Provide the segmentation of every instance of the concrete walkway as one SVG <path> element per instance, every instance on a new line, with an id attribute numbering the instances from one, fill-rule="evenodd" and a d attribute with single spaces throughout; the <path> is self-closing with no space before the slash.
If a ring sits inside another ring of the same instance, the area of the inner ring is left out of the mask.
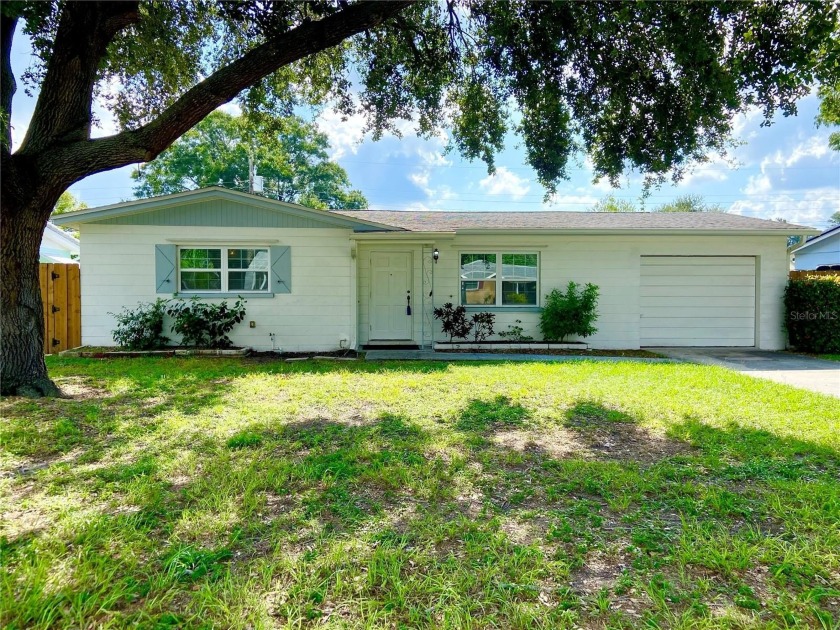
<path id="1" fill-rule="evenodd" d="M 762 378 L 824 394 L 840 397 L 840 362 L 829 361 L 785 352 L 773 352 L 739 348 L 645 348 L 651 351 L 682 361 L 721 366 L 753 377 Z"/>
<path id="2" fill-rule="evenodd" d="M 588 360 L 606 362 L 666 363 L 673 363 L 673 359 L 653 358 L 561 355 L 510 353 L 482 353 L 438 352 L 430 350 L 368 350 L 365 354 L 365 360 L 371 361 L 382 360 L 412 360 L 435 361 L 506 361 L 529 362 L 564 362 Z"/>

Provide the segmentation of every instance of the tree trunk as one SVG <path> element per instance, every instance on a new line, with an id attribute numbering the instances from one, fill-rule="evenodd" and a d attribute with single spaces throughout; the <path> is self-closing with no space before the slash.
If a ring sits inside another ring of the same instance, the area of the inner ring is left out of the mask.
<path id="1" fill-rule="evenodd" d="M 2 292 L 0 296 L 0 327 L 2 331 L 2 351 L 0 355 L 0 394 L 35 397 L 60 395 L 59 389 L 48 377 L 43 351 L 44 319 L 39 280 L 39 249 L 44 230 L 55 201 L 50 194 L 33 195 L 27 200 L 9 188 L 29 188 L 33 193 L 37 188 L 32 180 L 25 182 L 32 186 L 19 187 L 21 183 L 18 179 L 16 187 L 7 183 L 11 174 L 4 176 L 0 223 L 0 267 L 2 271 Z"/>

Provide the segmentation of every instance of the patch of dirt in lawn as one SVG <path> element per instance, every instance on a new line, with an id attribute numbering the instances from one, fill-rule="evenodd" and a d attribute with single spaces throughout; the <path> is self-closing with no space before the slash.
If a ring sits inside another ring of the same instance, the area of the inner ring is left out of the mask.
<path id="1" fill-rule="evenodd" d="M 690 454 L 694 449 L 686 443 L 671 439 L 631 423 L 606 422 L 602 423 L 590 423 L 580 428 L 560 428 L 533 430 L 516 430 L 498 433 L 493 436 L 494 443 L 500 447 L 555 459 L 573 458 L 571 457 L 650 464 L 678 455 Z"/>
<path id="2" fill-rule="evenodd" d="M 530 518 L 525 518 L 517 516 L 508 516 L 501 521 L 500 529 L 507 537 L 512 542 L 518 545 L 536 545 L 545 548 L 546 536 L 550 526 L 550 520 L 544 516 L 534 516 Z"/>
<path id="3" fill-rule="evenodd" d="M 74 376 L 69 376 L 56 379 L 56 383 L 60 389 L 64 398 L 79 401 L 83 401 L 106 398 L 110 396 L 110 392 L 102 388 L 97 387 L 92 384 L 92 379 Z"/>
<path id="4" fill-rule="evenodd" d="M 8 510 L 0 510 L 0 535 L 12 541 L 36 534 L 43 530 L 50 524 L 50 520 L 44 512 L 34 507 L 22 507 L 25 503 L 25 499 L 37 491 L 37 485 L 32 481 L 17 486 L 13 485 L 3 492 L 8 492 L 6 499 L 7 505 L 15 507 Z"/>
<path id="5" fill-rule="evenodd" d="M 586 556 L 585 564 L 572 572 L 570 581 L 572 589 L 583 595 L 593 595 L 604 589 L 613 590 L 624 569 L 630 566 L 630 559 L 610 556 L 601 551 L 595 551 Z"/>

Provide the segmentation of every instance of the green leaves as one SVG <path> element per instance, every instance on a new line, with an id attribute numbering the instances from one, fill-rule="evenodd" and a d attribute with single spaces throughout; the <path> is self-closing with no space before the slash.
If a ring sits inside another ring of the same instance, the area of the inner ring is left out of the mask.
<path id="1" fill-rule="evenodd" d="M 273 117 L 257 112 L 250 115 L 236 117 L 217 110 L 190 131 L 152 162 L 135 171 L 132 177 L 140 183 L 135 189 L 136 197 L 145 197 L 216 185 L 244 191 L 249 190 L 249 164 L 253 162 L 254 172 L 264 179 L 262 194 L 268 197 L 318 208 L 362 209 L 367 207 L 367 201 L 360 191 L 352 189 L 347 172 L 337 164 L 328 160 L 329 145 L 326 137 L 312 125 L 295 116 Z"/>
<path id="2" fill-rule="evenodd" d="M 840 57 L 837 4 L 827 3 L 634 2 L 622 3 L 453 0 L 447 3 L 419 2 L 395 9 L 385 21 L 373 20 L 363 32 L 255 79 L 238 100 L 248 115 L 260 115 L 260 125 L 289 116 L 298 107 L 331 105 L 343 114 L 363 113 L 374 139 L 387 131 L 398 133 L 397 121 L 412 120 L 421 136 L 450 130 L 451 146 L 468 158 L 484 160 L 490 170 L 508 132 L 521 136 L 529 162 L 550 194 L 567 174 L 567 163 L 582 153 L 590 155 L 596 179 L 615 181 L 631 168 L 645 174 L 648 186 L 681 175 L 689 165 L 727 149 L 733 116 L 751 106 L 761 107 L 768 125 L 777 111 L 793 115 L 797 102 L 817 81 L 832 85 Z M 204 79 L 267 41 L 283 42 L 300 25 L 352 17 L 353 5 L 322 1 L 307 3 L 218 3 L 207 0 L 140 3 L 138 22 L 118 33 L 101 62 L 97 92 L 125 128 L 135 128 L 150 121 Z M 36 46 L 37 62 L 25 75 L 29 88 L 37 88 L 51 54 L 61 13 L 61 4 L 29 3 L 17 7 Z M 238 164 L 237 173 L 210 171 L 196 176 L 243 179 L 241 151 L 217 162 Z M 263 166 L 283 174 L 280 194 L 288 196 L 288 175 L 299 163 Z M 343 207 L 358 207 L 358 195 Z"/>
<path id="3" fill-rule="evenodd" d="M 546 297 L 545 303 L 541 313 L 539 326 L 545 340 L 562 342 L 570 335 L 576 335 L 584 338 L 593 335 L 597 330 L 593 324 L 597 319 L 597 304 L 599 292 L 597 285 L 588 283 L 581 289 L 577 283 L 570 281 L 565 293 L 557 289 L 553 289 Z"/>
<path id="4" fill-rule="evenodd" d="M 840 280 L 838 276 L 815 276 L 796 279 L 790 279 L 784 293 L 785 315 L 785 325 L 791 345 L 800 351 L 819 353 L 836 353 L 840 351 Z"/>

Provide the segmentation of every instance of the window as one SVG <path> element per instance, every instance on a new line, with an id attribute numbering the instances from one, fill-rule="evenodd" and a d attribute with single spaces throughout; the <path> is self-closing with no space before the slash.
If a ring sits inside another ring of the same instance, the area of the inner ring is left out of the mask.
<path id="1" fill-rule="evenodd" d="M 536 306 L 538 290 L 538 255 L 534 253 L 462 253 L 461 258 L 460 273 L 461 295 L 461 305 L 525 306 Z"/>
<path id="2" fill-rule="evenodd" d="M 269 292 L 269 254 L 267 248 L 183 248 L 179 248 L 179 290 L 183 292 Z"/>

